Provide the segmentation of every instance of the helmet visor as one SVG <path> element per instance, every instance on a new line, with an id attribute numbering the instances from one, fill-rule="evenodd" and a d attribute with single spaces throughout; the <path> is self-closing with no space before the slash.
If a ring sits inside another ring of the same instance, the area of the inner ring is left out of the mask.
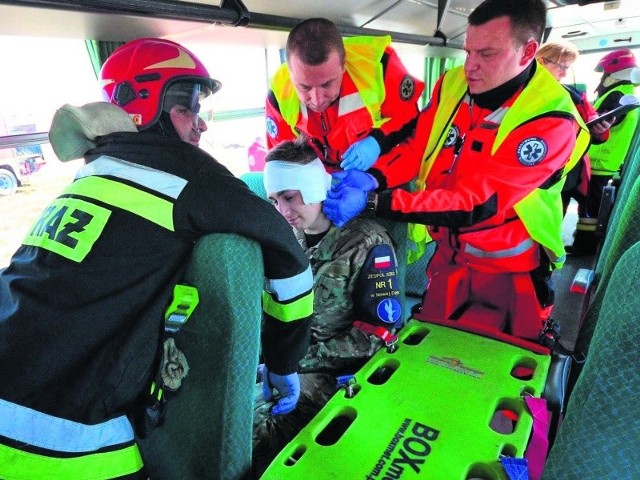
<path id="1" fill-rule="evenodd" d="M 169 113 L 176 104 L 186 108 L 190 111 L 197 114 L 206 121 L 210 120 L 212 116 L 212 111 L 210 111 L 211 102 L 204 100 L 209 98 L 213 92 L 208 85 L 191 81 L 178 81 L 169 86 L 164 96 L 163 107 L 163 111 Z"/>

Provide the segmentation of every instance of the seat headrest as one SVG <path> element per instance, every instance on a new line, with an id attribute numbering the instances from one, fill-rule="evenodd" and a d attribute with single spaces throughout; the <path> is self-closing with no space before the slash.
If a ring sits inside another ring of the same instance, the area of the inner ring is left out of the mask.
<path id="1" fill-rule="evenodd" d="M 56 155 L 61 161 L 67 161 L 82 158 L 86 152 L 95 147 L 94 141 L 97 137 L 117 132 L 138 132 L 137 128 L 128 113 L 116 105 L 106 102 L 95 102 L 78 107 L 66 104 L 57 110 L 53 118 L 49 134 L 49 140 Z"/>

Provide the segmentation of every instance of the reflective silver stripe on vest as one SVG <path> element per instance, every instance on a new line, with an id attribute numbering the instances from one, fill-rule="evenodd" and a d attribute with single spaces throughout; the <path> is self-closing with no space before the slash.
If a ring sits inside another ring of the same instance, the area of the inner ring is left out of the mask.
<path id="1" fill-rule="evenodd" d="M 313 274 L 309 265 L 305 271 L 292 277 L 281 279 L 269 279 L 267 289 L 270 293 L 274 293 L 279 302 L 287 301 L 292 299 L 309 291 L 310 285 L 313 285 Z"/>
<path id="2" fill-rule="evenodd" d="M 0 435 L 25 444 L 60 452 L 91 452 L 106 447 L 113 446 L 133 441 L 134 437 L 132 426 L 125 415 L 96 425 L 87 425 L 64 419 L 50 415 L 0 399 Z"/>
<path id="3" fill-rule="evenodd" d="M 77 173 L 75 178 L 77 179 L 95 175 L 110 176 L 122 179 L 140 185 L 174 199 L 178 197 L 188 182 L 184 179 L 175 175 L 166 172 L 105 155 L 100 157 L 81 168 Z"/>
<path id="4" fill-rule="evenodd" d="M 534 243 L 532 239 L 527 239 L 516 246 L 511 248 L 497 251 L 487 251 L 481 250 L 468 244 L 465 245 L 464 252 L 472 256 L 480 258 L 505 258 L 517 256 L 532 247 Z"/>
<path id="5" fill-rule="evenodd" d="M 365 106 L 359 93 L 356 92 L 340 98 L 339 102 L 338 113 L 339 116 L 345 115 L 350 113 L 361 109 L 365 107 Z"/>

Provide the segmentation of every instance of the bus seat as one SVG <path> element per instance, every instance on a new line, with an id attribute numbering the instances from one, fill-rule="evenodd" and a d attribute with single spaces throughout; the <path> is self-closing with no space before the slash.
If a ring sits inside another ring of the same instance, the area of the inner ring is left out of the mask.
<path id="1" fill-rule="evenodd" d="M 576 343 L 576 352 L 586 353 L 597 322 L 607 286 L 614 268 L 618 264 L 623 253 L 632 245 L 640 240 L 640 176 L 635 181 L 626 199 L 615 229 L 609 229 L 608 234 L 611 238 L 607 250 L 602 258 L 602 269 L 599 274 L 596 271 L 596 278 L 594 288 L 588 299 L 588 304 L 585 316 L 582 322 Z"/>
<path id="2" fill-rule="evenodd" d="M 200 302 L 189 320 L 175 336 L 177 346 L 186 354 L 190 370 L 177 394 L 168 400 L 166 422 L 138 442 L 151 477 L 155 480 L 196 479 L 237 480 L 248 477 L 251 466 L 252 441 L 253 391 L 258 363 L 261 317 L 261 295 L 263 287 L 263 265 L 260 247 L 256 242 L 234 234 L 211 234 L 203 237 L 196 244 L 187 266 L 184 279 L 199 290 Z"/>
<path id="3" fill-rule="evenodd" d="M 590 346 L 590 351 L 582 372 L 569 399 L 565 416 L 547 460 L 543 474 L 543 480 L 572 480 L 592 478 L 639 478 L 640 452 L 638 448 L 638 417 L 640 413 L 635 401 L 640 394 L 640 347 L 640 324 L 637 317 L 640 307 L 640 242 L 636 242 L 617 262 L 606 286 L 606 291 Z"/>
<path id="4" fill-rule="evenodd" d="M 611 246 L 620 217 L 628 201 L 629 196 L 636 180 L 640 174 L 640 129 L 637 129 L 628 154 L 624 164 L 622 177 L 619 185 L 616 190 L 616 198 L 608 222 L 605 236 L 598 257 L 595 270 L 596 278 L 601 273 L 608 261 L 608 252 Z"/>
<path id="5" fill-rule="evenodd" d="M 426 246 L 425 254 L 416 261 L 408 265 L 407 266 L 407 295 L 422 298 L 423 295 L 426 289 L 427 282 L 426 271 L 427 266 L 435 250 L 435 242 L 429 242 Z"/>
<path id="6" fill-rule="evenodd" d="M 244 181 L 252 192 L 264 199 L 267 199 L 267 194 L 264 187 L 263 178 L 263 173 L 258 171 L 249 172 L 242 174 L 239 178 Z"/>

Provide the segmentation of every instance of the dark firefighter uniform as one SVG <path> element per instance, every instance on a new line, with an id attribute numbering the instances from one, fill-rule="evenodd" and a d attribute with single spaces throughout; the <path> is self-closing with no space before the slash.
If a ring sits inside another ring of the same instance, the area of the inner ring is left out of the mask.
<path id="1" fill-rule="evenodd" d="M 313 297 L 309 264 L 288 225 L 269 203 L 260 199 L 212 157 L 186 142 L 146 132 L 99 136 L 97 148 L 88 153 L 87 162 L 67 189 L 51 203 L 32 227 L 6 269 L 0 273 L 0 361 L 4 367 L 0 387 L 0 478 L 23 479 L 139 478 L 143 463 L 127 416 L 142 390 L 148 388 L 161 342 L 164 312 L 196 239 L 209 232 L 233 232 L 258 241 L 262 248 L 267 285 L 264 301 L 263 349 L 270 369 L 283 375 L 294 371 L 307 350 Z"/>
<path id="2" fill-rule="evenodd" d="M 415 173 L 409 178 L 414 178 L 417 173 L 415 163 L 391 154 L 386 155 L 395 145 L 411 135 L 419 112 L 418 101 L 424 89 L 424 83 L 409 74 L 397 54 L 390 46 L 391 38 L 362 36 L 344 39 L 346 67 L 338 99 L 326 110 L 320 113 L 309 110 L 300 101 L 291 80 L 287 64 L 283 64 L 273 77 L 266 103 L 267 131 L 267 147 L 271 148 L 284 140 L 293 140 L 303 132 L 310 137 L 329 173 L 340 170 L 341 156 L 351 144 L 372 135 L 381 147 L 381 156 L 368 172 L 375 176 L 382 187 L 393 187 L 405 182 L 395 178 L 395 173 L 409 169 Z"/>
<path id="3" fill-rule="evenodd" d="M 429 282 L 423 303 L 423 314 L 436 318 L 447 319 L 469 300 L 503 312 L 512 325 L 501 325 L 502 329 L 520 337 L 537 339 L 544 321 L 549 315 L 554 293 L 547 283 L 552 267 L 561 267 L 565 257 L 561 235 L 562 209 L 560 196 L 565 173 L 575 165 L 588 146 L 588 132 L 566 91 L 549 73 L 535 63 L 508 83 L 480 95 L 469 97 L 463 68 L 455 68 L 444 74 L 435 87 L 430 105 L 424 109 L 416 127 L 415 140 L 399 147 L 410 151 L 398 153 L 423 158 L 418 183 L 420 191 L 412 192 L 399 189 L 379 194 L 377 210 L 382 216 L 423 224 L 412 226 L 412 238 L 419 239 L 421 225 L 428 225 L 428 232 L 438 246 L 426 270 Z"/>

